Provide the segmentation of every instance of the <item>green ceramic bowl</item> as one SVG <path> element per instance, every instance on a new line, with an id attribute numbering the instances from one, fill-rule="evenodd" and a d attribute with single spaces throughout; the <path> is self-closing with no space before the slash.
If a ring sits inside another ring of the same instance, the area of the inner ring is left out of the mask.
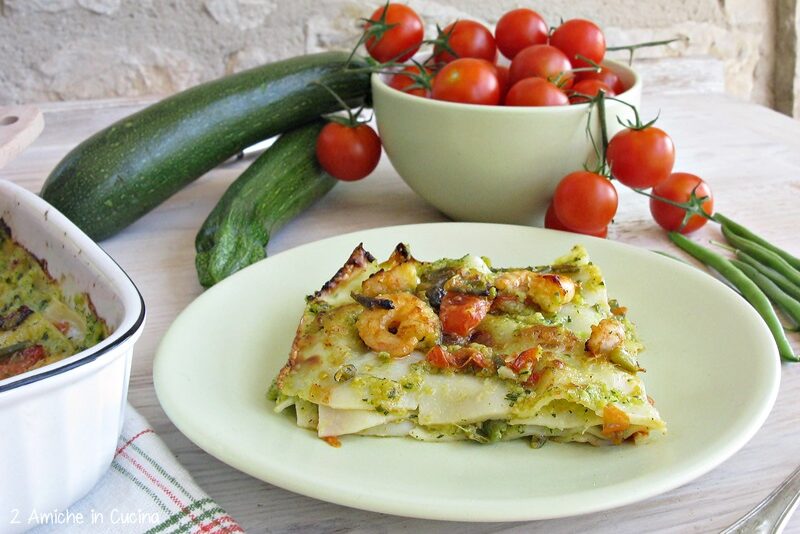
<path id="1" fill-rule="evenodd" d="M 523 224 L 541 226 L 553 190 L 563 176 L 582 167 L 595 153 L 586 131 L 589 104 L 555 107 L 529 107 L 478 106 L 439 101 L 412 96 L 388 87 L 380 75 L 372 76 L 372 91 L 376 118 L 384 149 L 396 171 L 416 193 L 454 220 Z M 618 98 L 638 107 L 641 97 L 641 81 L 635 71 L 620 63 L 607 61 L 606 65 L 617 73 L 628 89 Z M 616 118 L 633 119 L 633 112 L 625 104 L 607 101 L 608 132 L 611 136 L 622 128 Z M 599 127 L 596 110 L 592 113 L 593 133 L 599 143 Z"/>

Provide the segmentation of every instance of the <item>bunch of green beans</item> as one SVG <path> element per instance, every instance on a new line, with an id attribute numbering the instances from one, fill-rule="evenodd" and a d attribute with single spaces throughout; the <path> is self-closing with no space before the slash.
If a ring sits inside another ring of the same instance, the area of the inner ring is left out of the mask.
<path id="1" fill-rule="evenodd" d="M 794 354 L 783 327 L 774 309 L 773 304 L 795 323 L 795 327 L 800 326 L 800 259 L 774 245 L 723 215 L 717 214 L 712 218 L 720 223 L 723 235 L 733 248 L 736 259 L 730 260 L 702 246 L 675 232 L 669 234 L 670 239 L 682 249 L 706 265 L 714 269 L 734 286 L 762 317 L 774 337 L 781 358 L 787 361 L 800 362 L 800 355 Z"/>

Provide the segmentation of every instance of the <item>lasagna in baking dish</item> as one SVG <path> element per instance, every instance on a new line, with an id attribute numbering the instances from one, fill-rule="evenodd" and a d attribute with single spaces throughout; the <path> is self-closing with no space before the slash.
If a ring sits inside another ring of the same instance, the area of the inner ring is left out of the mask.
<path id="1" fill-rule="evenodd" d="M 497 268 L 486 258 L 471 255 L 427 262 L 414 259 L 402 244 L 381 264 L 359 245 L 336 275 L 313 295 L 309 296 L 286 365 L 281 369 L 270 390 L 277 413 L 293 407 L 298 425 L 315 431 L 333 445 L 342 435 L 405 436 L 427 441 L 471 440 L 484 443 L 528 437 L 534 447 L 548 441 L 589 443 L 596 445 L 645 442 L 665 432 L 667 427 L 645 391 L 638 356 L 643 347 L 626 315 L 627 309 L 608 297 L 602 273 L 580 245 L 551 264 L 537 267 Z"/>
<path id="2" fill-rule="evenodd" d="M 11 231 L 0 218 L 0 380 L 56 362 L 97 344 L 108 336 L 107 324 L 96 314 L 88 294 L 65 295 L 57 281 L 50 276 L 45 265 L 12 238 Z"/>

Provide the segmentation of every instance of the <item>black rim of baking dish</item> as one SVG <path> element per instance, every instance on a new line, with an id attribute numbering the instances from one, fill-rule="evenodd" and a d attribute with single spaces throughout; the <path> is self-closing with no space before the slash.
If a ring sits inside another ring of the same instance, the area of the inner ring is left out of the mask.
<path id="1" fill-rule="evenodd" d="M 24 386 L 58 375 L 92 362 L 104 354 L 119 346 L 131 337 L 141 326 L 145 317 L 145 305 L 144 300 L 139 290 L 127 274 L 112 257 L 105 253 L 108 257 L 120 270 L 128 280 L 139 298 L 140 313 L 132 326 L 111 343 L 94 351 L 91 351 L 83 357 L 75 361 L 65 365 L 55 367 L 49 370 L 32 376 L 24 377 L 5 385 L 0 385 L 0 394 Z"/>

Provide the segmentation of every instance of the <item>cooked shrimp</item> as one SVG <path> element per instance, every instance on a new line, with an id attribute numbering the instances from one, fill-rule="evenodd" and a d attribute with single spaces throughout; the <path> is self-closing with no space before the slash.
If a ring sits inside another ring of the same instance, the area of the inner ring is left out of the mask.
<path id="1" fill-rule="evenodd" d="M 535 325 L 521 329 L 517 333 L 518 336 L 527 341 L 533 346 L 540 346 L 544 349 L 552 351 L 565 352 L 571 352 L 577 343 L 577 339 L 573 333 L 567 329 L 563 327 L 551 325 Z"/>
<path id="2" fill-rule="evenodd" d="M 362 283 L 362 294 L 369 297 L 374 297 L 381 294 L 394 293 L 405 291 L 413 291 L 421 281 L 417 273 L 417 264 L 413 261 L 406 261 L 387 270 L 380 270 L 372 275 Z"/>
<path id="3" fill-rule="evenodd" d="M 549 313 L 555 313 L 565 304 L 571 301 L 575 295 L 575 284 L 572 279 L 564 275 L 549 273 L 544 274 L 531 271 L 520 270 L 501 273 L 495 280 L 495 286 L 501 294 L 508 294 L 529 299 L 543 311 Z"/>
<path id="4" fill-rule="evenodd" d="M 624 341 L 626 336 L 624 327 L 620 322 L 613 318 L 606 318 L 601 320 L 598 324 L 591 327 L 591 334 L 586 343 L 586 350 L 594 356 L 609 356 L 617 347 L 621 346 Z"/>
<path id="5" fill-rule="evenodd" d="M 382 294 L 382 299 L 391 300 L 393 309 L 371 308 L 363 309 L 356 322 L 356 327 L 361 338 L 368 347 L 379 352 L 385 352 L 394 357 L 402 357 L 408 355 L 416 348 L 427 348 L 438 342 L 440 335 L 440 326 L 438 317 L 428 304 L 419 298 L 408 293 Z"/>

